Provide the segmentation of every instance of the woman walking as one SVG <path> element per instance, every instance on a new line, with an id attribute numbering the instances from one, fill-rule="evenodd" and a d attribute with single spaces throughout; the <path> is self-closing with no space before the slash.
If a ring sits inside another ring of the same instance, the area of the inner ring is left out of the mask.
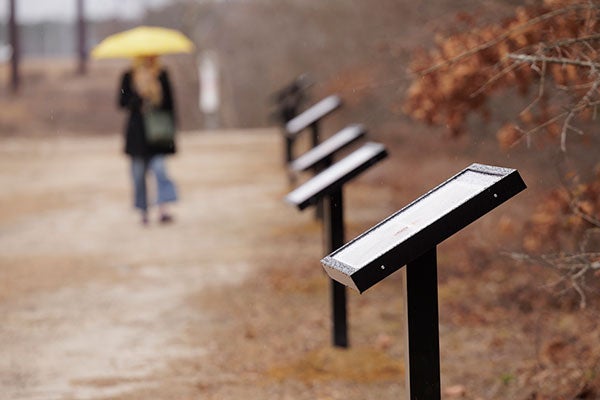
<path id="1" fill-rule="evenodd" d="M 174 219 L 168 210 L 167 204 L 177 200 L 177 192 L 174 184 L 167 173 L 165 162 L 165 156 L 176 152 L 174 137 L 151 142 L 148 135 L 149 131 L 146 120 L 147 114 L 156 110 L 166 112 L 174 122 L 175 108 L 168 73 L 160 64 L 157 56 L 135 57 L 132 67 L 123 74 L 118 99 L 119 106 L 129 111 L 125 132 L 125 153 L 130 157 L 134 199 L 134 206 L 140 211 L 142 224 L 147 225 L 149 221 L 149 199 L 147 187 L 147 175 L 150 170 L 156 179 L 156 197 L 155 202 L 158 207 L 159 223 L 171 223 Z"/>

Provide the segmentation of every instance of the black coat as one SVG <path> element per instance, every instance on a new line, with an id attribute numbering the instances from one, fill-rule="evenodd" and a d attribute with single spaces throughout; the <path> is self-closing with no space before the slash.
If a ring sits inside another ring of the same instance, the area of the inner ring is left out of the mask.
<path id="1" fill-rule="evenodd" d="M 132 156 L 148 157 L 158 154 L 172 154 L 176 152 L 175 141 L 157 146 L 150 145 L 146 142 L 144 121 L 142 113 L 143 100 L 139 94 L 135 91 L 132 80 L 132 71 L 128 70 L 122 75 L 121 86 L 118 98 L 118 103 L 119 107 L 127 109 L 129 113 L 125 129 L 125 153 Z M 167 71 L 163 69 L 159 75 L 159 79 L 162 89 L 162 102 L 158 108 L 171 111 L 175 118 L 175 110 L 170 83 Z"/>

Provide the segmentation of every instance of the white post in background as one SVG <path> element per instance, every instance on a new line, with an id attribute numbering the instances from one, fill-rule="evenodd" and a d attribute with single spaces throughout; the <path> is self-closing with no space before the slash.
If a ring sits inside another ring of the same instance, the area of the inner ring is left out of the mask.
<path id="1" fill-rule="evenodd" d="M 199 105 L 200 109 L 203 114 L 204 128 L 211 130 L 219 127 L 219 108 L 220 104 L 219 87 L 219 73 L 217 56 L 215 52 L 208 50 L 199 56 L 198 63 L 199 85 Z"/>

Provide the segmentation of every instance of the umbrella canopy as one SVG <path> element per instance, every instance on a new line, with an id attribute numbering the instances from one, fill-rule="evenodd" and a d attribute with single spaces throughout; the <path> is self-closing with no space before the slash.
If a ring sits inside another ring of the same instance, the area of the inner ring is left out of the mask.
<path id="1" fill-rule="evenodd" d="M 191 53 L 194 49 L 194 44 L 184 35 L 180 32 L 175 30 L 159 27 L 140 26 L 136 28 L 118 33 L 107 37 L 96 46 L 92 50 L 91 54 L 93 58 L 127 58 L 141 56 L 145 56 L 178 53 Z"/>

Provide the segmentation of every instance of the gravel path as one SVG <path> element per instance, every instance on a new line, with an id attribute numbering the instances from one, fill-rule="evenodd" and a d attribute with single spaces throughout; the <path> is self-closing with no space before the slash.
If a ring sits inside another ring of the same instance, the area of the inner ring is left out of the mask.
<path id="1" fill-rule="evenodd" d="M 201 359 L 208 350 L 200 346 L 190 348 L 182 339 L 191 320 L 201 323 L 209 317 L 191 309 L 186 299 L 203 288 L 224 287 L 238 283 L 254 270 L 267 234 L 275 227 L 264 224 L 283 224 L 291 211 L 280 199 L 286 191 L 286 181 L 280 165 L 280 138 L 275 130 L 218 133 L 188 133 L 180 138 L 181 153 L 169 161 L 170 172 L 179 186 L 181 200 L 174 208 L 176 222 L 168 227 L 155 223 L 143 228 L 130 204 L 127 158 L 121 155 L 119 138 L 114 136 L 85 138 L 4 138 L 0 150 L 0 283 L 0 398 L 29 400 L 114 398 L 122 393 L 158 384 L 148 379 L 182 355 Z"/>

